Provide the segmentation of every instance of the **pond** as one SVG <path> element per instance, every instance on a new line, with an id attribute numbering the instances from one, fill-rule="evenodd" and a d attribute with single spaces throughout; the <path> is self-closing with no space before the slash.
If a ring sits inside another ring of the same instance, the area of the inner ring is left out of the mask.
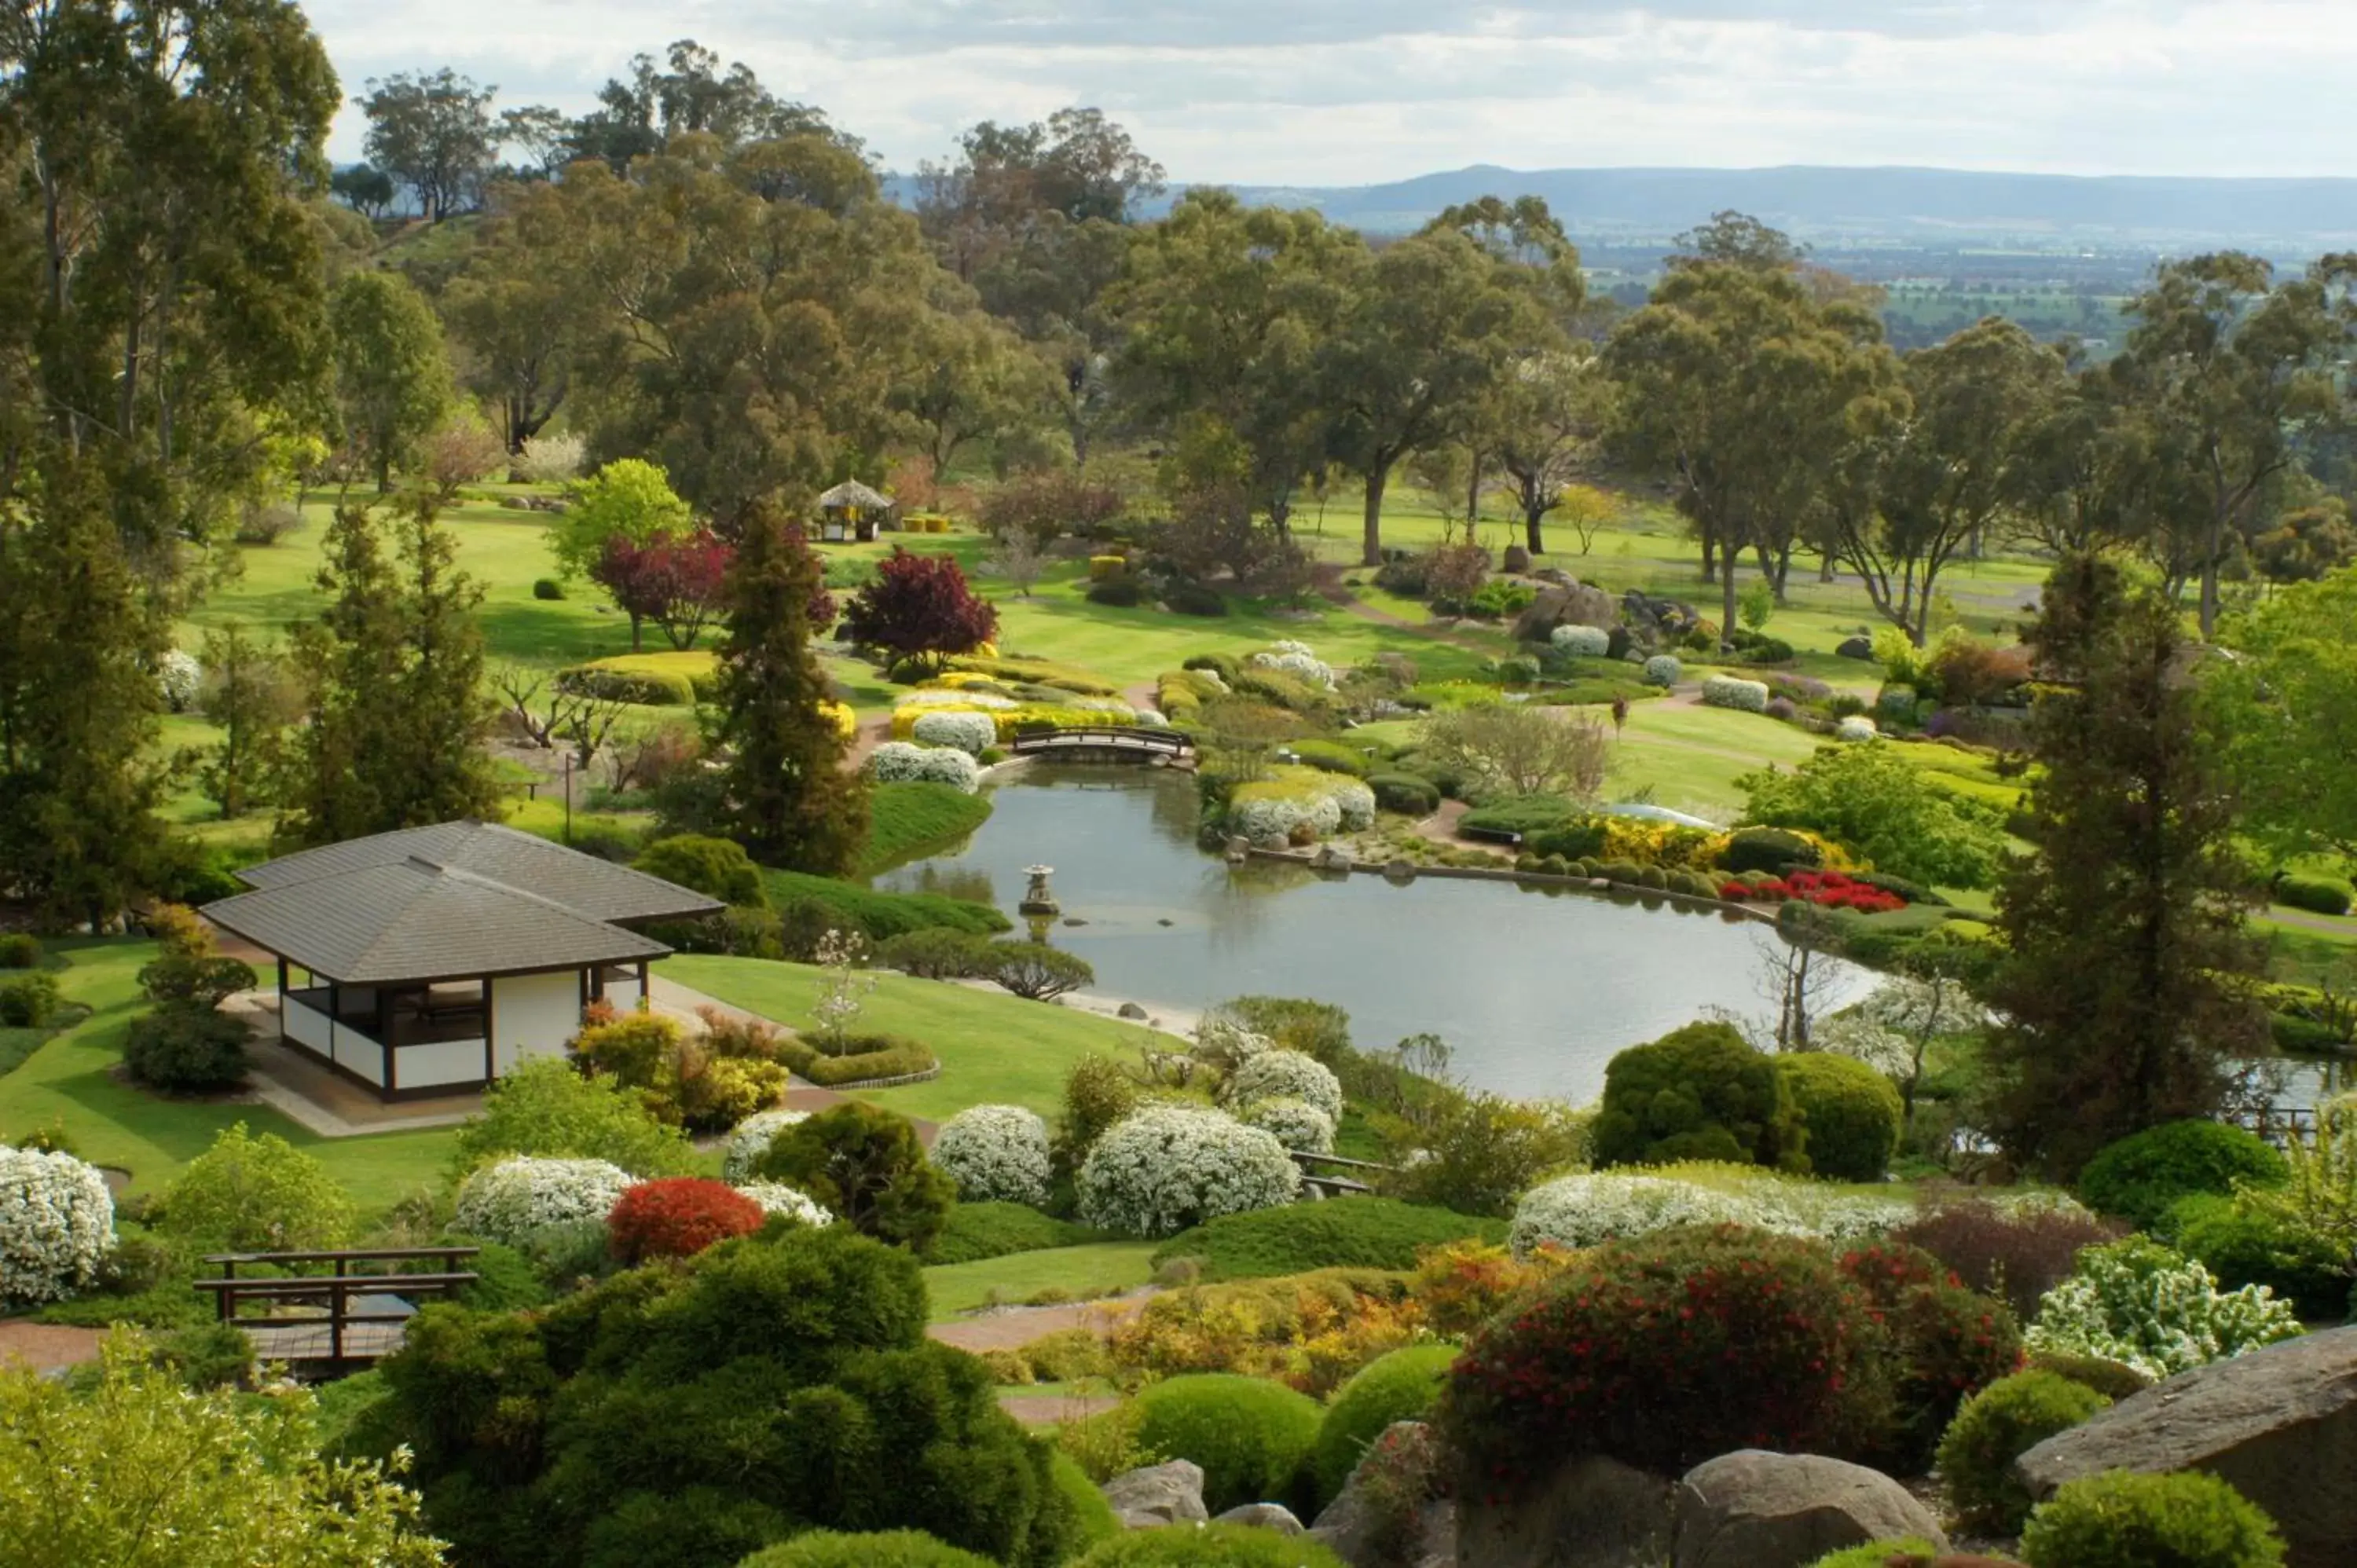
<path id="1" fill-rule="evenodd" d="M 1049 864 L 1064 918 L 1049 939 L 1094 965 L 1097 993 L 1189 1012 L 1248 993 L 1315 998 L 1347 1007 L 1357 1045 L 1382 1049 L 1414 1033 L 1437 1033 L 1453 1048 L 1455 1071 L 1469 1083 L 1507 1094 L 1593 1100 L 1613 1053 L 1695 1019 L 1710 1005 L 1773 1017 L 1762 993 L 1762 946 L 1777 940 L 1769 926 L 1671 904 L 1483 880 L 1424 877 L 1401 886 L 1365 874 L 1342 876 L 1262 860 L 1233 868 L 1197 847 L 1198 805 L 1192 775 L 1151 768 L 1031 766 L 996 786 L 994 816 L 963 846 L 878 876 L 879 887 L 947 892 L 992 903 L 1014 918 L 1028 865 Z M 1843 965 L 1824 1004 L 1834 1007 L 1871 987 L 1872 976 Z"/>

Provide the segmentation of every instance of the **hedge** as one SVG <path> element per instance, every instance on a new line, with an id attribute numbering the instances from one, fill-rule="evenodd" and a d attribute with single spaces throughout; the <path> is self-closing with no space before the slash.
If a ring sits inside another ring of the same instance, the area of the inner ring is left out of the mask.
<path id="1" fill-rule="evenodd" d="M 1506 1220 L 1474 1217 L 1385 1197 L 1357 1197 L 1347 1200 L 1304 1204 L 1223 1216 L 1174 1235 L 1154 1252 L 1156 1266 L 1181 1257 L 1200 1260 L 1205 1281 L 1281 1276 L 1320 1268 L 1350 1266 L 1391 1270 L 1413 1269 L 1423 1249 L 1469 1239 L 1502 1244 L 1509 1230 Z"/>
<path id="2" fill-rule="evenodd" d="M 883 892 L 843 880 L 765 867 L 762 876 L 773 905 L 782 909 L 801 899 L 825 905 L 845 929 L 856 929 L 871 940 L 879 942 L 905 932 L 931 927 L 942 927 L 989 936 L 1010 929 L 1012 922 L 994 907 L 932 894 Z"/>
<path id="3" fill-rule="evenodd" d="M 2274 890 L 2276 902 L 2298 909 L 2335 917 L 2348 915 L 2356 896 L 2349 883 L 2331 878 L 2294 875 L 2285 875 L 2277 882 Z"/>
<path id="4" fill-rule="evenodd" d="M 776 1043 L 777 1057 L 793 1074 L 823 1088 L 909 1077 L 936 1071 L 941 1064 L 933 1052 L 920 1043 L 892 1036 L 853 1036 L 847 1043 L 857 1048 L 840 1055 L 823 1054 L 801 1036 L 780 1036 Z"/>

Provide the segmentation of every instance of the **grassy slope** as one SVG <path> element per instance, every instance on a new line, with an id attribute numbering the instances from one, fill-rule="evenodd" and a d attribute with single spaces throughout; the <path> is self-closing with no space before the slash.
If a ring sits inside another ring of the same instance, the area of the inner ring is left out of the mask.
<path id="1" fill-rule="evenodd" d="M 903 1034 L 923 1041 L 940 1056 L 945 1069 L 938 1079 L 919 1085 L 862 1092 L 859 1097 L 914 1116 L 939 1119 L 977 1103 L 1016 1103 L 1051 1116 L 1060 1109 L 1063 1079 L 1071 1063 L 1092 1051 L 1129 1059 L 1138 1045 L 1157 1038 L 1142 1028 L 1076 1011 L 1018 999 L 999 992 L 884 973 L 867 1001 L 857 1028 Z M 748 959 L 683 954 L 663 961 L 664 976 L 793 1028 L 807 1025 L 821 974 L 814 967 Z"/>
<path id="2" fill-rule="evenodd" d="M 1044 1291 L 1060 1291 L 1076 1302 L 1144 1283 L 1152 1276 L 1151 1257 L 1158 1243 L 1148 1240 L 1103 1242 L 1020 1253 L 969 1263 L 931 1267 L 924 1270 L 933 1321 L 942 1321 L 995 1302 L 1020 1303 Z"/>
<path id="3" fill-rule="evenodd" d="M 58 943 L 71 963 L 61 978 L 68 996 L 93 1008 L 91 1017 L 48 1042 L 18 1069 L 0 1079 L 0 1134 L 17 1134 L 61 1120 L 81 1157 L 130 1170 L 135 1192 L 157 1192 L 187 1162 L 206 1149 L 219 1131 L 239 1121 L 310 1151 L 371 1213 L 437 1178 L 452 1141 L 448 1129 L 323 1140 L 265 1106 L 162 1100 L 112 1077 L 128 1021 L 144 1006 L 135 978 L 139 968 L 155 955 L 154 943 L 113 940 Z"/>

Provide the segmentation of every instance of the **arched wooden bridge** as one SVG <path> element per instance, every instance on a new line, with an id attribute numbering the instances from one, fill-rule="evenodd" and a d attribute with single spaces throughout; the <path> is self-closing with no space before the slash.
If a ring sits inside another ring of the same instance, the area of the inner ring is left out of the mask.
<path id="1" fill-rule="evenodd" d="M 1071 756 L 1077 759 L 1135 761 L 1189 767 L 1195 759 L 1195 746 L 1189 736 L 1170 729 L 1107 725 L 1062 727 L 1017 735 L 1007 747 L 1016 756 Z"/>

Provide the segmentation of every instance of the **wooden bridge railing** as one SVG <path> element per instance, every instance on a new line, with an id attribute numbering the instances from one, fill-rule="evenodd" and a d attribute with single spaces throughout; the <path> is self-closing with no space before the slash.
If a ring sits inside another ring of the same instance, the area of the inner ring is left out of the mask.
<path id="1" fill-rule="evenodd" d="M 1193 742 L 1186 736 L 1171 730 L 1133 726 L 1105 725 L 1060 727 L 1017 734 L 1009 744 L 1009 750 L 1016 753 L 1088 748 L 1134 752 L 1176 757 L 1190 755 L 1194 750 Z"/>
<path id="2" fill-rule="evenodd" d="M 450 1294 L 479 1279 L 476 1273 L 453 1266 L 478 1254 L 475 1246 L 209 1254 L 203 1262 L 221 1267 L 221 1277 L 194 1281 L 195 1288 L 215 1294 L 218 1321 L 245 1329 L 265 1359 L 324 1359 L 339 1370 L 350 1361 L 377 1359 L 398 1342 L 398 1336 L 382 1333 L 353 1337 L 347 1330 L 358 1326 L 404 1323 L 414 1311 L 409 1298 Z M 292 1269 L 328 1264 L 331 1273 L 239 1276 L 241 1265 Z M 355 1298 L 380 1295 L 401 1298 L 402 1310 L 355 1310 Z M 353 1266 L 419 1262 L 441 1267 L 355 1271 Z M 302 1349 L 291 1350 L 290 1331 L 300 1331 Z M 253 1316 L 239 1310 L 249 1304 L 262 1309 Z M 276 1316 L 286 1308 L 300 1309 L 296 1316 Z M 311 1349 L 325 1328 L 324 1345 Z"/>

